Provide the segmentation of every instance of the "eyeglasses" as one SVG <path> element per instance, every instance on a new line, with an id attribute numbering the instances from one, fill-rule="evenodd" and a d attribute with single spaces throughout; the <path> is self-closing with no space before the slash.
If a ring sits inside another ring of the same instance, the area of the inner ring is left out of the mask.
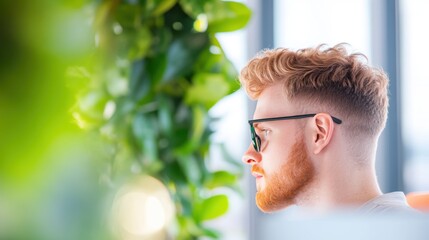
<path id="1" fill-rule="evenodd" d="M 269 118 L 257 119 L 249 120 L 248 122 L 250 126 L 251 136 L 254 149 L 258 152 L 260 152 L 261 148 L 261 138 L 256 134 L 255 129 L 253 125 L 255 123 L 262 122 L 275 121 L 282 120 L 299 119 L 311 117 L 313 117 L 317 114 L 304 114 L 302 115 L 287 116 L 281 117 Z M 341 124 L 342 122 L 343 121 L 335 117 L 331 116 L 332 120 L 337 124 Z"/>

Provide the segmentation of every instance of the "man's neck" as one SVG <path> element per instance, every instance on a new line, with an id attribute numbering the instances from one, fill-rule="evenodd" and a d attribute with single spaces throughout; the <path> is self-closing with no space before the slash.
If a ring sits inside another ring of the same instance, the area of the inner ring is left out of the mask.
<path id="1" fill-rule="evenodd" d="M 366 202 L 382 194 L 377 182 L 375 171 L 371 168 L 360 168 L 358 171 L 356 166 L 351 166 L 349 167 L 344 167 L 331 169 L 330 171 L 323 171 L 318 174 L 313 184 L 308 187 L 297 199 L 297 204 L 321 212 L 329 211 L 340 208 L 355 208 L 361 206 Z"/>

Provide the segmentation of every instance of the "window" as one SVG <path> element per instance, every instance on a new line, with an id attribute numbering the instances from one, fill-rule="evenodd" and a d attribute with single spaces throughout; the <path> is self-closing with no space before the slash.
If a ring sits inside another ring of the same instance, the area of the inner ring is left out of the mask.
<path id="1" fill-rule="evenodd" d="M 289 0 L 278 0 L 274 2 L 274 12 L 275 20 L 274 25 L 275 47 L 283 47 L 297 49 L 316 46 L 322 43 L 325 43 L 331 46 L 343 42 L 349 43 L 355 50 L 364 53 L 371 60 L 370 51 L 370 4 L 368 0 L 360 1 L 324 0 L 325 1 L 313 0 L 305 0 L 301 1 Z"/>
<path id="2" fill-rule="evenodd" d="M 428 93 L 429 85 L 429 71 L 427 71 L 427 56 L 429 56 L 429 31 L 426 26 L 429 21 L 429 16 L 427 13 L 429 9 L 429 1 L 408 1 L 402 0 L 400 3 L 400 27 L 401 57 L 400 61 L 401 65 L 402 123 L 402 132 L 404 148 L 404 182 L 406 191 L 429 191 L 429 127 L 428 123 L 429 117 L 429 97 Z"/>

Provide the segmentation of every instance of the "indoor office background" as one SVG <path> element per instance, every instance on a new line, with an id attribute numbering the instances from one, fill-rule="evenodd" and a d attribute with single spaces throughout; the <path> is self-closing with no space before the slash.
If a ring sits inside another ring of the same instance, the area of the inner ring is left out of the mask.
<path id="1" fill-rule="evenodd" d="M 416 0 L 322 0 L 305 0 L 301 1 L 289 0 L 250 0 L 246 2 L 253 10 L 253 18 L 245 31 L 219 36 L 228 55 L 240 70 L 260 49 L 282 47 L 297 49 L 314 46 L 325 43 L 331 46 L 344 42 L 349 43 L 353 51 L 361 52 L 367 56 L 371 65 L 379 67 L 386 71 L 390 80 L 389 92 L 390 102 L 387 125 L 380 139 L 377 155 L 377 174 L 382 192 L 401 191 L 408 192 L 429 191 L 429 126 L 426 122 L 429 118 L 429 96 L 427 92 L 429 88 L 429 73 L 426 66 L 429 52 L 429 31 L 425 26 L 429 19 L 429 2 Z M 232 196 L 234 208 L 224 219 L 216 220 L 216 224 L 222 225 L 228 239 L 267 239 L 279 237 L 277 229 L 284 229 L 284 219 L 293 214 L 293 208 L 274 214 L 263 214 L 256 208 L 254 200 L 254 180 L 246 167 L 247 175 L 242 184 L 246 192 L 246 204 Z M 248 101 L 245 92 L 241 91 L 224 100 L 213 109 L 213 113 L 224 116 L 224 126 L 220 132 L 224 131 L 224 139 L 233 151 L 238 159 L 248 146 L 249 140 L 244 115 L 251 119 L 256 102 Z M 237 136 L 247 136 L 239 142 Z"/>
<path id="2" fill-rule="evenodd" d="M 104 97 L 94 94 L 78 103 L 75 90 L 87 83 L 90 74 L 83 68 L 68 68 L 68 64 L 98 65 L 91 60 L 92 49 L 99 39 L 91 35 L 95 15 L 90 5 L 122 2 L 114 0 L 26 1 L 0 1 L 0 107 L 0 222 L 0 239 L 53 239 L 111 239 L 105 226 L 109 220 L 113 196 L 121 182 L 110 181 L 109 174 L 124 176 L 141 173 L 138 165 L 113 168 L 110 149 L 100 144 L 99 139 L 79 128 L 73 119 L 73 108 L 80 104 L 89 109 L 103 109 L 101 119 L 110 114 L 108 104 L 96 102 Z M 400 191 L 408 192 L 429 191 L 429 93 L 429 73 L 426 65 L 429 54 L 429 31 L 426 25 L 429 21 L 429 1 L 423 0 L 240 0 L 252 10 L 252 17 L 246 28 L 229 33 L 216 34 L 228 58 L 240 69 L 262 49 L 281 47 L 296 49 L 316 46 L 324 42 L 330 46 L 340 43 L 349 43 L 352 50 L 366 54 L 370 64 L 384 69 L 390 77 L 390 105 L 387 125 L 380 139 L 377 155 L 377 174 L 383 192 Z M 399 224 L 389 219 L 367 223 L 367 219 L 341 217 L 330 219 L 302 219 L 295 207 L 271 214 L 263 214 L 255 205 L 255 180 L 250 174 L 250 168 L 241 163 L 241 156 L 251 143 L 247 120 L 252 118 L 256 102 L 250 101 L 242 89 L 220 100 L 208 113 L 217 120 L 211 128 L 215 131 L 210 140 L 213 144 L 208 163 L 209 170 L 242 169 L 243 174 L 236 189 L 223 187 L 207 194 L 227 194 L 230 207 L 225 215 L 206 222 L 208 226 L 221 232 L 220 239 L 233 240 L 282 239 L 368 239 L 372 237 L 358 234 L 370 233 L 375 229 L 389 229 L 391 236 L 380 235 L 377 239 L 422 239 L 421 229 L 427 229 L 427 220 L 423 228 L 420 222 L 404 221 Z M 113 71 L 105 74 L 113 74 L 120 90 L 128 87 L 127 79 L 120 78 L 120 73 Z M 343 232 L 343 236 L 324 235 L 321 231 L 325 228 Z M 162 2 L 156 1 L 123 0 L 131 4 Z M 226 162 L 224 152 L 219 146 L 225 146 L 231 156 Z M 80 76 L 77 82 L 69 81 L 67 74 Z M 119 35 L 124 29 L 115 24 L 113 31 Z M 101 7 L 101 16 L 108 14 L 107 7 Z M 111 129 L 108 125 L 101 134 L 107 135 Z M 9 232 L 16 233 L 19 237 L 8 237 Z M 141 38 L 148 37 L 143 30 Z M 193 4 L 201 1 L 189 0 Z"/>

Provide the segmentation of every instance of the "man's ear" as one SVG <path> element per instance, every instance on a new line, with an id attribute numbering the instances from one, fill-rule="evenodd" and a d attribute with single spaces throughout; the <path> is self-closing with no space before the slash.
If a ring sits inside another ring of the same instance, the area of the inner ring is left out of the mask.
<path id="1" fill-rule="evenodd" d="M 323 113 L 319 113 L 314 116 L 312 120 L 312 128 L 311 133 L 312 131 L 311 147 L 311 151 L 315 154 L 317 154 L 321 152 L 329 143 L 332 137 L 335 123 L 334 123 L 332 118 L 329 114 Z"/>

